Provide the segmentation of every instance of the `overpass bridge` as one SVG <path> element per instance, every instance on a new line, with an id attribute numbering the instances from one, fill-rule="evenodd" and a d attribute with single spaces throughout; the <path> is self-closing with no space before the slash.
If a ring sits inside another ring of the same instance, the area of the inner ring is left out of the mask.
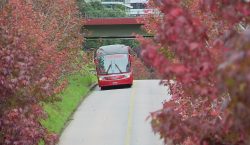
<path id="1" fill-rule="evenodd" d="M 139 34 L 145 37 L 154 37 L 151 35 L 146 33 L 141 27 L 144 24 L 141 17 L 135 17 L 133 18 L 94 18 L 86 19 L 84 27 L 84 35 L 86 39 L 101 39 L 99 38 L 106 39 L 111 39 L 115 38 L 126 39 L 133 39 L 135 38 L 135 34 Z"/>

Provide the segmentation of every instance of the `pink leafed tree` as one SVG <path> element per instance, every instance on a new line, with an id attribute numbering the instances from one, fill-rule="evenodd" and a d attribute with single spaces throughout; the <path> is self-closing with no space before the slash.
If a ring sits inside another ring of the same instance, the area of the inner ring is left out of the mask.
<path id="1" fill-rule="evenodd" d="M 41 101 L 53 101 L 54 95 L 64 88 L 65 83 L 58 83 L 60 77 L 69 69 L 72 60 L 76 57 L 76 53 L 82 42 L 82 37 L 80 33 L 82 22 L 78 16 L 78 12 L 75 1 L 69 0 L 8 0 L 0 1 L 0 144 L 4 144 L 11 145 L 15 144 L 22 145 L 32 145 L 37 144 L 42 138 L 48 144 L 54 144 L 56 140 L 56 135 L 50 133 L 40 125 L 40 119 L 46 117 L 40 104 Z"/>
<path id="2" fill-rule="evenodd" d="M 153 40 L 138 38 L 143 48 L 142 55 L 145 61 L 153 66 L 161 74 L 164 85 L 168 86 L 172 96 L 171 100 L 163 104 L 163 108 L 151 114 L 152 121 L 152 125 L 154 132 L 159 133 L 164 142 L 170 144 L 201 144 L 216 145 L 223 144 L 227 145 L 232 144 L 250 144 L 250 138 L 250 81 L 250 29 L 246 28 L 250 20 L 250 2 L 246 0 L 158 0 L 149 2 L 149 6 L 158 9 L 159 13 L 158 16 L 148 16 L 144 19 L 147 21 L 146 30 L 156 35 Z"/>

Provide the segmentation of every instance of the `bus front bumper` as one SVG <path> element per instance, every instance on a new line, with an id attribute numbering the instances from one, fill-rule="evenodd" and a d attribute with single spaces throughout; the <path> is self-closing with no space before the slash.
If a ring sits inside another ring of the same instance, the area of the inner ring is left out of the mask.
<path id="1" fill-rule="evenodd" d="M 113 86 L 122 85 L 132 85 L 133 83 L 133 78 L 131 75 L 130 77 L 121 79 L 107 80 L 100 80 L 98 77 L 98 83 L 99 87 Z"/>

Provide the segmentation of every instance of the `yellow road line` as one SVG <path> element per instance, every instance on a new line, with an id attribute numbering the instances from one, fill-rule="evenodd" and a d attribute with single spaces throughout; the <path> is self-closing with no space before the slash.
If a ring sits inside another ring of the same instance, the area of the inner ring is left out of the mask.
<path id="1" fill-rule="evenodd" d="M 135 99 L 136 85 L 134 81 L 131 94 L 130 99 L 130 103 L 128 115 L 127 130 L 126 132 L 125 145 L 130 145 L 131 140 L 132 126 L 133 115 L 135 102 Z"/>

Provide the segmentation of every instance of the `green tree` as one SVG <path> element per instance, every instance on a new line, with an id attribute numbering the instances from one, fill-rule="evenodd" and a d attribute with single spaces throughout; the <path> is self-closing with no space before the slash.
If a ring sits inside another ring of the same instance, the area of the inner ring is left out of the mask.
<path id="1" fill-rule="evenodd" d="M 84 50 L 91 48 L 98 48 L 105 45 L 119 44 L 123 44 L 131 47 L 132 48 L 138 48 L 139 46 L 139 44 L 137 40 L 131 39 L 98 39 L 94 40 L 86 40 L 84 43 Z"/>
<path id="2" fill-rule="evenodd" d="M 98 1 L 94 1 L 86 2 L 83 0 L 78 0 L 78 4 L 80 11 L 84 17 L 126 17 L 126 8 L 124 6 L 120 5 L 115 5 L 110 8 L 103 5 Z"/>

